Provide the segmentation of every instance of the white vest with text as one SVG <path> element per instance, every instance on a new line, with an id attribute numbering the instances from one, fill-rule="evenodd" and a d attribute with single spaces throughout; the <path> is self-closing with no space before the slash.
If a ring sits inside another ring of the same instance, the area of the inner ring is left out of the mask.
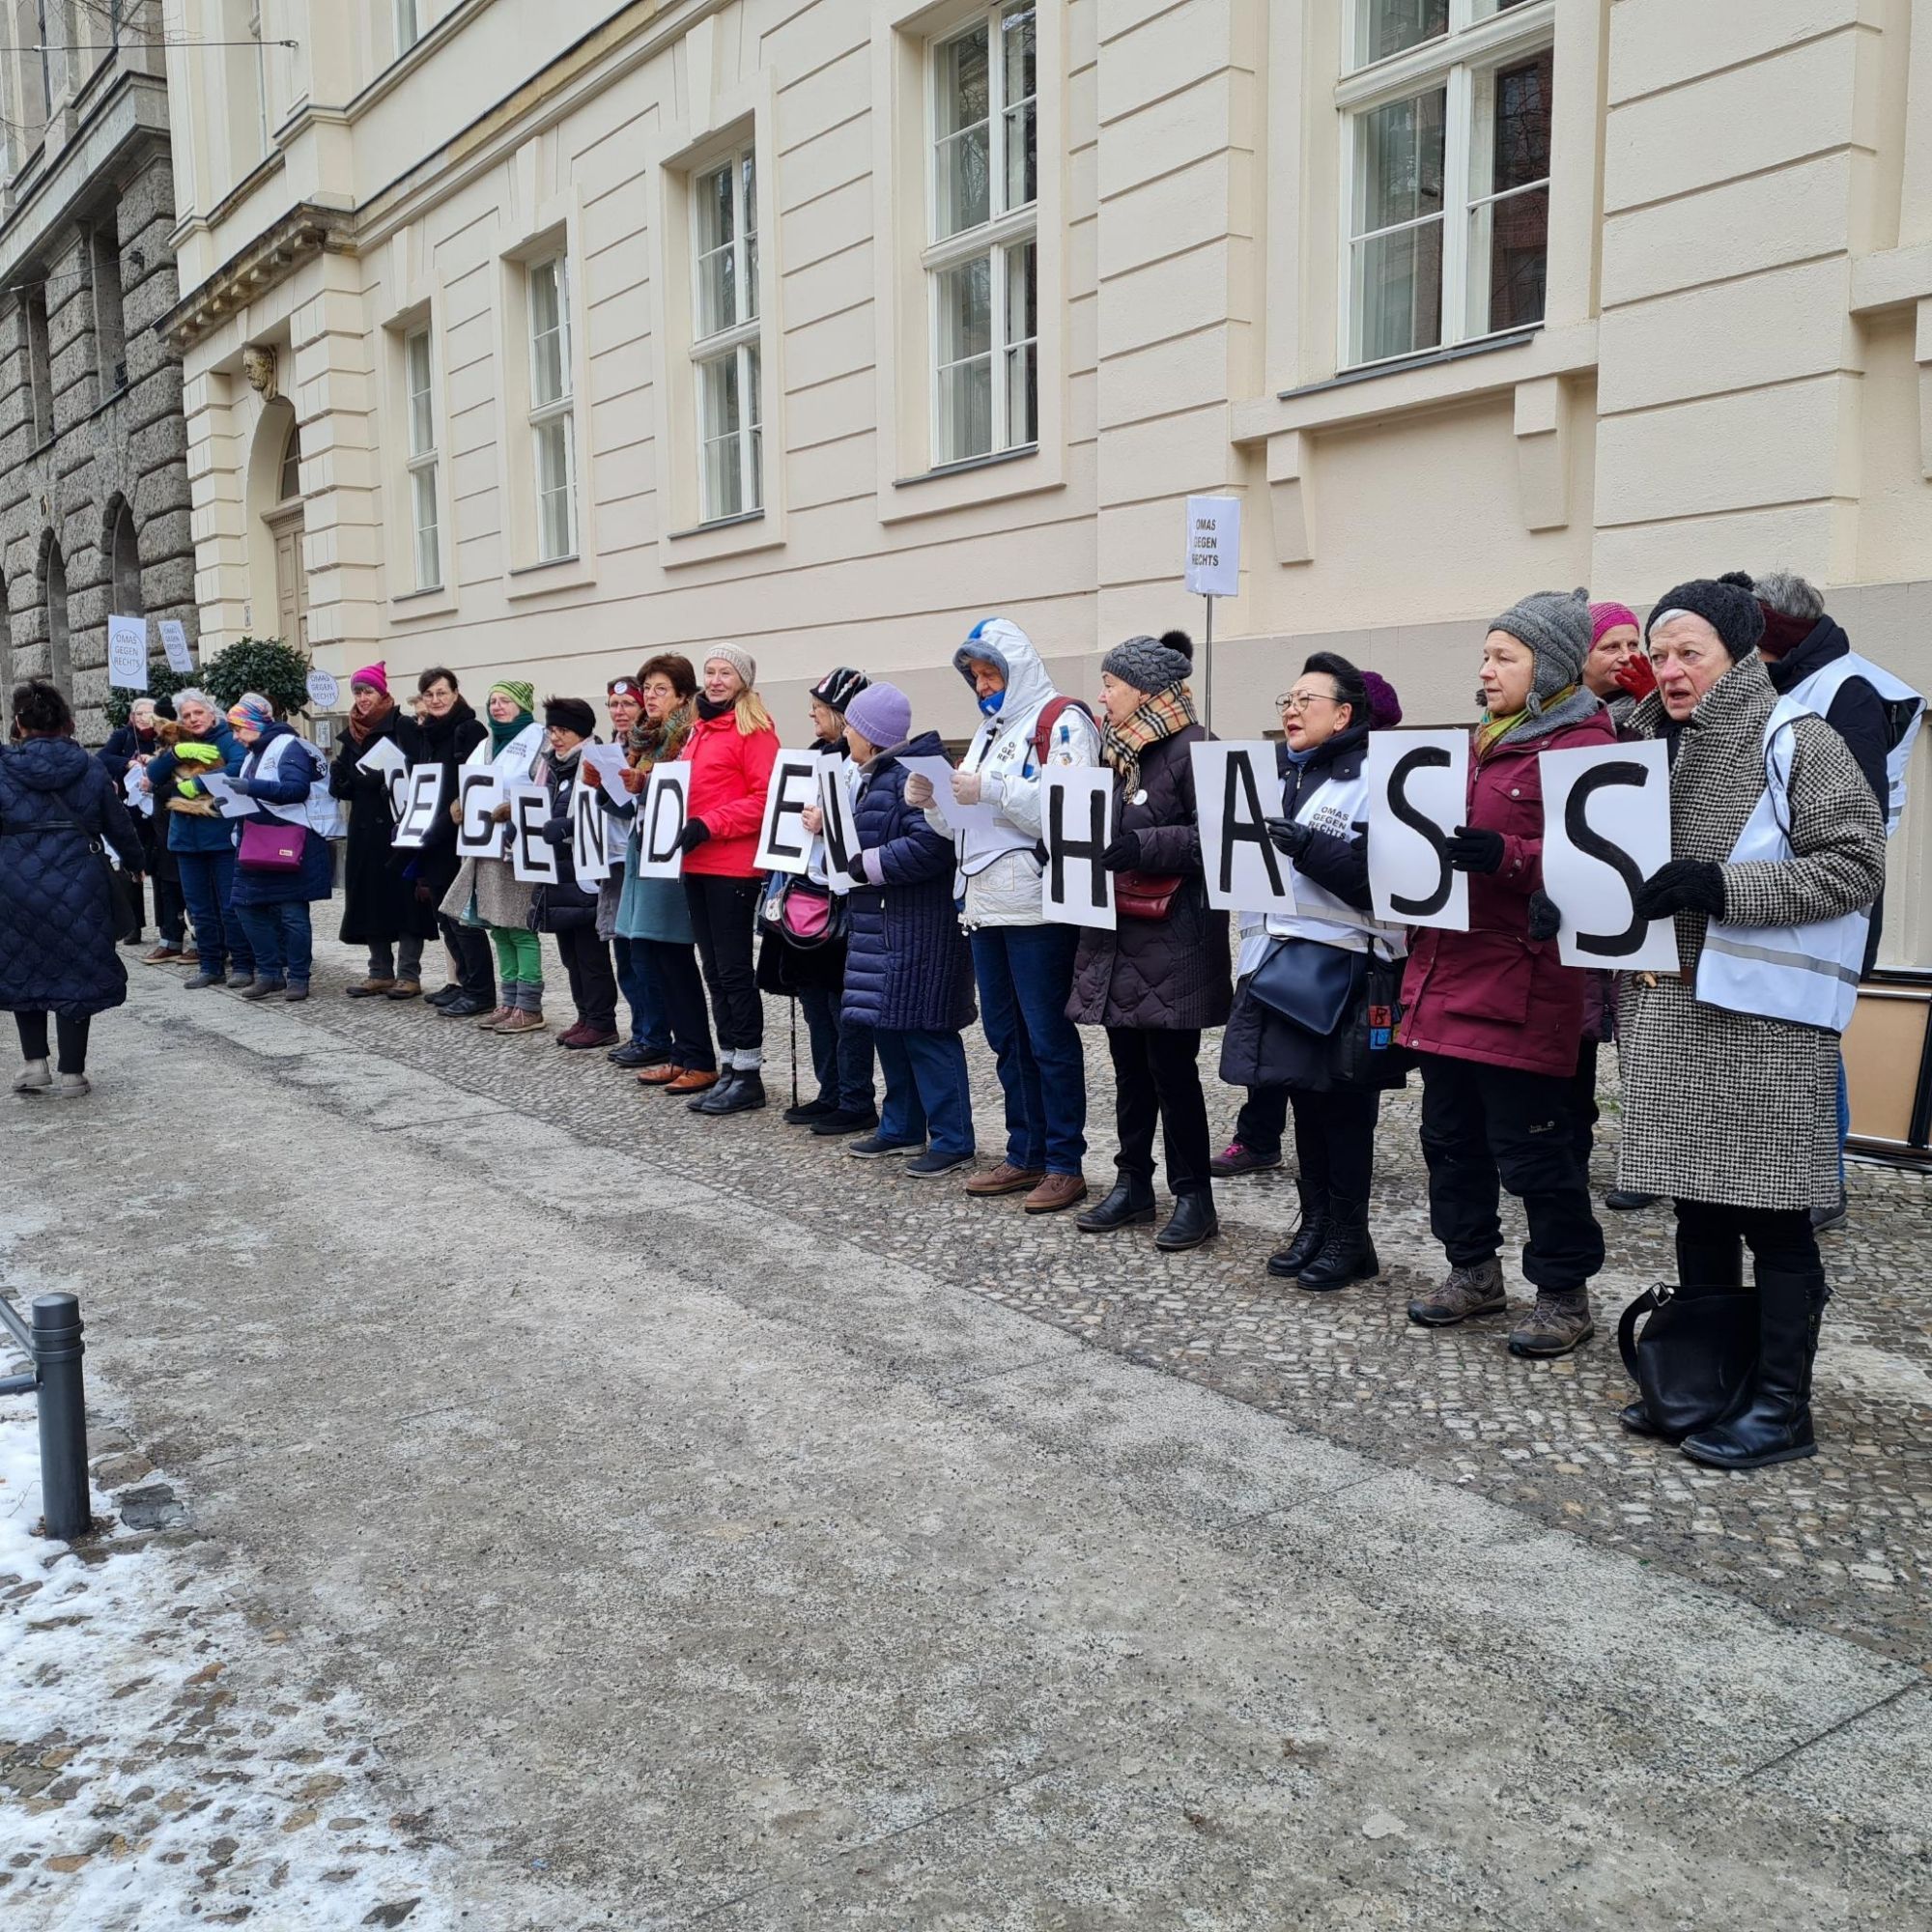
<path id="1" fill-rule="evenodd" d="M 1906 801 L 1907 776 L 1911 755 L 1926 709 L 1923 696 L 1881 667 L 1856 653 L 1848 653 L 1820 668 L 1785 695 L 1826 719 L 1843 685 L 1855 677 L 1870 683 L 1885 707 L 1892 735 L 1887 757 L 1889 795 L 1886 806 L 1888 838 L 1896 833 Z"/>
<path id="2" fill-rule="evenodd" d="M 288 823 L 304 826 L 326 839 L 342 838 L 345 830 L 339 802 L 328 793 L 327 771 L 317 749 L 294 733 L 276 738 L 258 759 L 252 776 L 267 781 L 277 779 L 283 760 L 293 748 L 312 765 L 314 779 L 306 798 L 290 805 L 278 804 L 264 800 L 253 801 Z"/>

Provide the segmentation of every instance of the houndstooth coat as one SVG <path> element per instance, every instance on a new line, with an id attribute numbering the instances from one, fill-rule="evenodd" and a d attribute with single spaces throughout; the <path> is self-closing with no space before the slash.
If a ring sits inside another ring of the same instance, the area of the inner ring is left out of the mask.
<path id="1" fill-rule="evenodd" d="M 1624 1115 L 1617 1182 L 1622 1189 L 1754 1208 L 1802 1209 L 1834 1201 L 1838 1185 L 1837 1088 L 1840 1040 L 1828 1032 L 1700 1004 L 1692 990 L 1707 921 L 1703 913 L 1682 912 L 1676 919 L 1681 974 L 1620 976 L 1619 1034 Z M 1885 833 L 1879 807 L 1842 739 L 1822 718 L 1798 721 L 1791 786 L 1793 861 L 1725 864 L 1765 787 L 1763 730 L 1777 698 L 1755 654 L 1733 667 L 1708 693 L 1681 733 L 1671 775 L 1672 856 L 1723 864 L 1727 917 L 1736 923 L 1787 926 L 1871 905 L 1885 881 Z M 1629 731 L 1635 737 L 1661 737 L 1664 721 L 1661 699 L 1652 695 L 1636 710 Z"/>

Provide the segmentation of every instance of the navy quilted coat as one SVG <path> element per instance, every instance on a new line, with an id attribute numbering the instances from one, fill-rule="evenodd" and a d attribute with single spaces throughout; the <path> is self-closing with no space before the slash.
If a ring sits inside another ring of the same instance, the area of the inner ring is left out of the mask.
<path id="1" fill-rule="evenodd" d="M 953 843 L 929 830 L 923 811 L 907 805 L 904 795 L 907 773 L 895 754 L 944 755 L 937 733 L 927 732 L 877 757 L 867 767 L 854 807 L 860 849 L 877 855 L 884 888 L 857 886 L 849 895 L 850 923 L 840 1020 L 887 1030 L 958 1033 L 975 1019 L 974 986 L 969 945 L 960 927 L 952 895 Z"/>
<path id="2" fill-rule="evenodd" d="M 90 844 L 97 836 L 132 870 L 141 864 L 141 845 L 127 810 L 106 771 L 71 738 L 31 738 L 14 747 L 0 748 L 0 1010 L 51 1012 L 78 1018 L 123 1004 L 128 980 L 115 947 L 104 866 Z"/>

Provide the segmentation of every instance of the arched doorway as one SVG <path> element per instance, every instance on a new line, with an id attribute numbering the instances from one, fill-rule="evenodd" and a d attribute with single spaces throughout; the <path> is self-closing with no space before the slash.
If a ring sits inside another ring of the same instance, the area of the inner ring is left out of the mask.
<path id="1" fill-rule="evenodd" d="M 137 537 L 131 511 L 125 498 L 117 498 L 110 520 L 108 549 L 110 562 L 111 614 L 142 615 L 146 612 Z"/>
<path id="2" fill-rule="evenodd" d="M 72 670 L 69 622 L 68 580 L 63 554 L 58 542 L 49 535 L 44 563 L 44 616 L 49 654 L 48 676 L 71 703 L 72 698 Z"/>
<path id="3" fill-rule="evenodd" d="M 299 425 L 291 419 L 276 469 L 276 502 L 264 516 L 272 542 L 275 590 L 275 633 L 284 642 L 306 653 L 308 591 L 303 554 L 303 521 L 301 489 L 299 477 L 300 450 Z"/>

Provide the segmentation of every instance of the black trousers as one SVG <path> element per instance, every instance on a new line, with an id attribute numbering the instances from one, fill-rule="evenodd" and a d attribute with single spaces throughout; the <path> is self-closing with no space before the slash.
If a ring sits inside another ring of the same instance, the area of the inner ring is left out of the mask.
<path id="1" fill-rule="evenodd" d="M 671 1036 L 670 1061 L 681 1068 L 707 1072 L 717 1070 L 706 1008 L 704 986 L 692 944 L 635 939 L 631 944 L 647 950 L 650 973 L 654 974 Z"/>
<path id="2" fill-rule="evenodd" d="M 1429 1175 L 1431 1227 L 1453 1267 L 1476 1264 L 1499 1255 L 1502 1239 L 1498 1210 L 1502 1187 L 1523 1200 L 1530 1234 L 1521 1258 L 1524 1276 L 1536 1288 L 1561 1293 L 1580 1290 L 1604 1264 L 1604 1236 L 1593 1214 L 1585 1166 L 1578 1157 L 1574 1113 L 1574 1075 L 1544 1075 L 1432 1054 L 1420 1055 L 1424 1084 L 1420 1136 Z"/>
<path id="3" fill-rule="evenodd" d="M 609 944 L 598 936 L 593 923 L 558 931 L 555 935 L 579 1022 L 598 1033 L 614 1032 L 617 987 Z"/>
<path id="4" fill-rule="evenodd" d="M 1106 1032 L 1117 1083 L 1116 1109 L 1120 1150 L 1116 1163 L 1121 1174 L 1152 1182 L 1154 1129 L 1162 1130 L 1168 1184 L 1175 1196 L 1210 1191 L 1208 1125 L 1198 1065 L 1201 1032 L 1109 1028 Z"/>
<path id="5" fill-rule="evenodd" d="M 92 1015 L 76 1016 L 55 1015 L 54 1029 L 58 1049 L 57 1072 L 64 1074 L 80 1074 L 85 1072 Z M 43 1060 L 49 1057 L 48 1015 L 44 1012 L 21 1012 L 14 1015 L 23 1060 Z"/>
<path id="6" fill-rule="evenodd" d="M 438 923 L 444 944 L 457 963 L 459 984 L 464 992 L 495 1006 L 497 994 L 494 955 L 488 933 L 483 928 L 468 926 L 448 916 L 439 914 Z"/>
<path id="7" fill-rule="evenodd" d="M 1237 1116 L 1233 1135 L 1234 1141 L 1249 1151 L 1269 1159 L 1280 1157 L 1290 1106 L 1288 1090 L 1280 1085 L 1246 1089 L 1246 1096 Z"/>
<path id="8" fill-rule="evenodd" d="M 1600 1042 L 1594 1037 L 1586 1037 L 1580 1041 L 1577 1067 L 1572 1083 L 1571 1101 L 1574 1138 L 1586 1179 L 1594 1142 L 1594 1131 L 1601 1115 L 1596 1096 Z"/>
<path id="9" fill-rule="evenodd" d="M 1743 1286 L 1743 1250 L 1747 1246 L 1758 1268 L 1804 1272 L 1822 1267 L 1821 1256 L 1808 1211 L 1760 1209 L 1679 1199 L 1674 1202 L 1677 1224 L 1676 1238 L 1680 1283 L 1686 1287 L 1735 1291 Z"/>
<path id="10" fill-rule="evenodd" d="M 719 1047 L 726 1054 L 762 1049 L 764 1013 L 754 973 L 753 941 L 755 913 L 762 881 L 686 873 L 683 881 L 704 980 L 710 995 L 713 1024 Z"/>
<path id="11" fill-rule="evenodd" d="M 1380 1096 L 1378 1089 L 1340 1088 L 1324 1093 L 1284 1089 L 1293 1112 L 1297 1164 L 1301 1182 L 1320 1201 L 1323 1195 L 1366 1205 L 1372 1188 L 1375 1138 Z"/>

